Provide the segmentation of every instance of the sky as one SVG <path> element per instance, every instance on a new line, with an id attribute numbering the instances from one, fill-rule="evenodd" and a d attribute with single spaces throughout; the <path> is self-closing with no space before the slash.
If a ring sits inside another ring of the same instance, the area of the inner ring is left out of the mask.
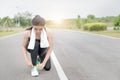
<path id="1" fill-rule="evenodd" d="M 90 14 L 95 15 L 95 17 L 99 17 L 112 16 L 116 16 L 120 14 L 120 0 L 0 0 L 0 17 L 10 16 L 11 17 L 15 17 L 13 16 L 19 12 L 23 12 L 28 11 L 33 14 L 33 16 L 38 14 L 39 15 L 46 19 L 61 19 L 72 18 L 76 18 L 78 14 L 79 15 L 83 18 L 88 16 Z"/>

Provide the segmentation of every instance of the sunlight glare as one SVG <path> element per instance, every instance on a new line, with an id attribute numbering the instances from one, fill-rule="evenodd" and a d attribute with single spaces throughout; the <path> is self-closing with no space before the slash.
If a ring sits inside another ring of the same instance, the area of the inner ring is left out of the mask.
<path id="1" fill-rule="evenodd" d="M 54 22 L 58 24 L 61 24 L 62 23 L 62 19 L 56 18 L 57 19 L 53 19 Z"/>

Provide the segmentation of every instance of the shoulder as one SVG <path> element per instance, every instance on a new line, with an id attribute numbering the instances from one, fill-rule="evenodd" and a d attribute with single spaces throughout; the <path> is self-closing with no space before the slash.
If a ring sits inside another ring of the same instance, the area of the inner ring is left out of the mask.
<path id="1" fill-rule="evenodd" d="M 47 35 L 52 35 L 52 30 L 48 28 L 46 28 Z"/>
<path id="2" fill-rule="evenodd" d="M 24 34 L 24 35 L 26 38 L 30 37 L 30 33 L 31 31 L 30 30 L 26 30 Z"/>
<path id="3" fill-rule="evenodd" d="M 52 35 L 52 30 L 48 28 L 46 28 L 47 35 L 48 37 L 52 37 L 53 33 Z"/>

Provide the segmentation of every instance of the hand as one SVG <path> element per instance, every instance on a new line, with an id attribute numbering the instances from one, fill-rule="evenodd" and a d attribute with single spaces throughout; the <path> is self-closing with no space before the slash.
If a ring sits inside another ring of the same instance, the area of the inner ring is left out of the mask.
<path id="1" fill-rule="evenodd" d="M 27 66 L 29 67 L 33 67 L 32 63 L 29 61 L 27 61 Z"/>
<path id="2" fill-rule="evenodd" d="M 43 63 L 40 64 L 36 67 L 41 70 L 44 68 L 45 64 Z"/>

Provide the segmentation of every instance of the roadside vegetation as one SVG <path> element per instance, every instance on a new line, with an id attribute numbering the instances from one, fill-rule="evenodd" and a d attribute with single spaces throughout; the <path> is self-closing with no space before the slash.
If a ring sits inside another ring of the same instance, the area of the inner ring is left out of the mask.
<path id="1" fill-rule="evenodd" d="M 13 30 L 9 31 L 3 30 L 5 31 L 0 31 L 0 37 L 2 37 L 10 35 L 21 32 L 22 31 L 24 30 Z"/>
<path id="2" fill-rule="evenodd" d="M 120 15 L 114 16 L 98 17 L 94 17 L 96 16 L 91 14 L 89 15 L 85 18 L 81 18 L 81 16 L 79 15 L 76 16 L 76 18 L 70 19 L 64 19 L 58 22 L 51 20 L 46 20 L 46 27 L 52 28 L 65 29 L 70 29 L 74 30 L 85 31 L 93 33 L 106 35 L 116 37 L 120 37 Z M 13 18 L 11 18 L 8 16 L 1 18 L 0 19 L 0 37 L 6 35 L 10 34 L 14 34 L 14 33 L 23 31 L 24 29 L 31 26 L 31 22 L 33 15 L 33 14 L 27 11 L 21 13 L 17 13 Z"/>
<path id="3" fill-rule="evenodd" d="M 97 18 L 93 15 L 88 15 L 87 18 L 81 18 L 79 14 L 75 19 L 65 19 L 61 21 L 63 22 L 59 23 L 54 23 L 53 21 L 49 21 L 47 22 L 47 26 L 52 27 L 50 28 L 55 28 L 70 29 L 80 31 L 84 31 L 92 33 L 105 35 L 109 36 L 116 37 L 120 38 L 120 15 L 116 16 L 109 16 Z"/>

